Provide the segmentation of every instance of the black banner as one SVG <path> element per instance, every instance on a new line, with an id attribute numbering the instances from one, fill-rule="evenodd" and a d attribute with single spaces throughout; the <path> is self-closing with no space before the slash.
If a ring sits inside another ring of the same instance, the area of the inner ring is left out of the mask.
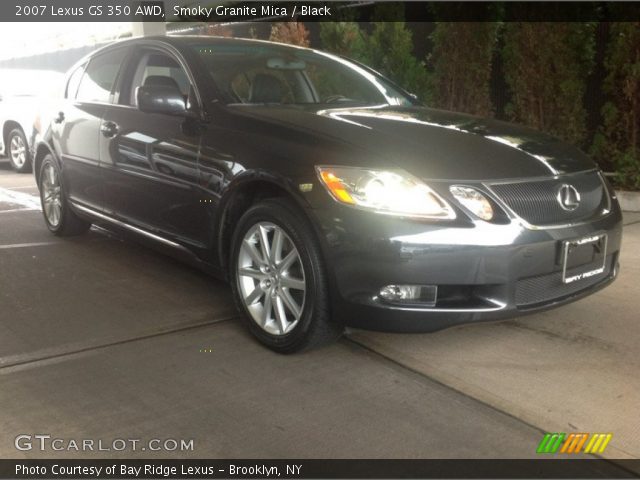
<path id="1" fill-rule="evenodd" d="M 191 460 L 0 460 L 0 479 L 50 479 L 54 478 L 77 479 L 179 479 L 258 478 L 307 479 L 368 478 L 375 479 L 398 478 L 443 478 L 447 479 L 456 478 L 482 479 L 487 478 L 539 478 L 546 479 L 581 478 L 588 479 L 611 478 L 640 478 L 640 460 L 628 460 L 610 461 L 598 459 L 542 459 L 538 460 L 372 460 Z"/>
<path id="2" fill-rule="evenodd" d="M 464 2 L 431 2 L 321 1 L 233 1 L 211 2 L 206 1 L 160 0 L 2 0 L 0 4 L 0 22 L 120 22 L 124 21 L 141 22 L 201 22 L 298 21 L 318 22 L 347 20 L 361 22 L 409 21 L 416 22 L 449 21 L 555 21 L 572 22 L 595 21 L 640 21 L 640 1 L 621 2 L 550 1 L 536 2 L 513 1 L 505 2 L 468 1 Z"/>

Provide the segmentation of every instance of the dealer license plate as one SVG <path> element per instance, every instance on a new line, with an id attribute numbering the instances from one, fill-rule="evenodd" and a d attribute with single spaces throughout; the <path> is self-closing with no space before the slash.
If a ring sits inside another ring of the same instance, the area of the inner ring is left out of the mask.
<path id="1" fill-rule="evenodd" d="M 605 269 L 607 242 L 607 234 L 598 234 L 574 240 L 564 241 L 562 245 L 562 279 L 563 283 L 571 283 L 592 277 L 603 273 Z"/>

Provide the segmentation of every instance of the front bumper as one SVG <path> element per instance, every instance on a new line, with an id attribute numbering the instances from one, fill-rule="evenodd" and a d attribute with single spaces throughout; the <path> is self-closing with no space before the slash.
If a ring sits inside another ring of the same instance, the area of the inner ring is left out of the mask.
<path id="1" fill-rule="evenodd" d="M 611 283 L 617 274 L 622 231 L 622 216 L 618 205 L 614 200 L 610 213 L 590 222 L 561 228 L 529 229 L 516 220 L 500 225 L 478 221 L 434 224 L 378 215 L 337 205 L 313 212 L 320 225 L 324 253 L 328 263 L 333 302 L 333 316 L 347 325 L 366 329 L 401 332 L 429 332 L 464 323 L 509 318 L 561 305 L 589 295 Z M 607 233 L 607 249 L 604 273 L 568 284 L 562 282 L 562 242 Z M 386 302 L 377 295 L 382 287 L 395 284 L 437 285 L 438 299 L 434 306 L 396 306 Z"/>

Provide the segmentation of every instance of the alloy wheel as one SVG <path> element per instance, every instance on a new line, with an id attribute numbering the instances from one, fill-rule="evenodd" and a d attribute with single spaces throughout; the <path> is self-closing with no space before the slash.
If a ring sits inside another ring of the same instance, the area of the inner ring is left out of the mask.
<path id="1" fill-rule="evenodd" d="M 21 168 L 26 161 L 27 155 L 26 146 L 22 138 L 18 135 L 13 135 L 10 142 L 10 154 L 12 161 L 17 168 Z"/>
<path id="2" fill-rule="evenodd" d="M 282 228 L 271 222 L 259 222 L 251 227 L 243 238 L 238 257 L 237 268 L 237 278 L 242 301 L 253 319 L 262 329 L 270 334 L 278 336 L 284 335 L 292 331 L 300 320 L 305 305 L 306 291 L 305 272 L 299 252 L 291 239 Z"/>
<path id="3" fill-rule="evenodd" d="M 44 212 L 47 220 L 52 227 L 56 227 L 60 224 L 62 209 L 62 199 L 60 182 L 59 180 L 57 171 L 52 164 L 46 164 L 43 171 L 42 180 L 42 200 Z"/>

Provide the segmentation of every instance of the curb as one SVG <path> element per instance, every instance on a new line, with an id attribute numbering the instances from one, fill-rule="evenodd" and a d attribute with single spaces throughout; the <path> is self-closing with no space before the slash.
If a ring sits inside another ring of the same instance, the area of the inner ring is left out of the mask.
<path id="1" fill-rule="evenodd" d="M 616 195 L 619 201 L 622 210 L 632 212 L 640 212 L 640 192 L 624 191 L 616 191 Z"/>

